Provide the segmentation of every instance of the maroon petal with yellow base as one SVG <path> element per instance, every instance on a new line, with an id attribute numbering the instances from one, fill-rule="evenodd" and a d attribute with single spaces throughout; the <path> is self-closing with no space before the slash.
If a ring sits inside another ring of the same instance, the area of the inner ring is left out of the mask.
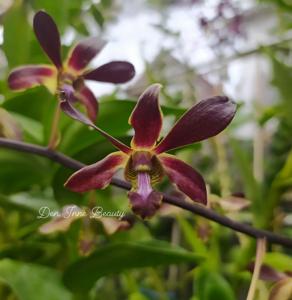
<path id="1" fill-rule="evenodd" d="M 123 61 L 112 61 L 112 62 L 105 64 L 101 66 L 96 69 L 84 74 L 84 78 L 90 80 L 119 84 L 120 83 L 124 83 L 130 80 L 134 77 L 135 73 L 135 71 L 134 67 L 131 63 Z"/>
<path id="2" fill-rule="evenodd" d="M 226 128 L 233 118 L 236 111 L 236 104 L 228 99 L 227 97 L 219 96 L 210 98 L 201 101 L 186 112 L 177 122 L 171 130 L 155 149 L 155 153 L 160 153 L 206 139 L 216 135 Z"/>
<path id="3" fill-rule="evenodd" d="M 60 35 L 57 27 L 52 17 L 43 11 L 40 11 L 35 14 L 33 22 L 34 31 L 37 38 L 41 46 L 47 55 L 58 69 L 62 68 L 61 50 Z"/>
<path id="4" fill-rule="evenodd" d="M 124 165 L 128 157 L 121 152 L 115 152 L 110 154 L 100 161 L 94 164 L 85 167 L 74 173 L 68 180 L 65 184 L 66 187 L 75 192 L 85 192 L 94 189 L 102 189 L 108 186 L 112 178 L 116 171 Z"/>
<path id="5" fill-rule="evenodd" d="M 167 175 L 172 182 L 177 185 L 178 189 L 192 199 L 193 201 L 201 203 L 207 205 L 207 195 L 206 188 L 204 180 L 201 175 L 190 166 L 184 162 L 178 159 L 174 156 L 167 154 L 162 154 L 158 156 L 158 157 L 163 166 L 164 169 Z"/>
<path id="6" fill-rule="evenodd" d="M 134 128 L 135 132 L 132 142 L 132 147 L 137 148 L 152 148 L 155 144 L 159 137 L 162 125 L 162 113 L 159 104 L 158 99 L 159 93 L 161 86 L 160 84 L 153 84 L 145 90 L 145 91 L 140 97 L 129 119 L 129 124 Z"/>
<path id="7" fill-rule="evenodd" d="M 76 93 L 76 96 L 85 107 L 87 112 L 87 114 L 91 121 L 95 123 L 96 119 L 98 112 L 98 102 L 93 93 L 87 86 L 83 85 Z"/>
<path id="8" fill-rule="evenodd" d="M 45 85 L 52 93 L 55 89 L 57 84 L 57 72 L 55 68 L 50 66 L 44 65 L 29 65 L 20 67 L 13 70 L 9 75 L 8 80 L 8 84 L 11 90 L 23 90 L 34 87 L 40 85 Z"/>
<path id="9" fill-rule="evenodd" d="M 71 69 L 76 72 L 80 73 L 98 53 L 102 50 L 106 43 L 102 41 L 95 37 L 91 37 L 81 41 L 74 47 L 72 49 L 68 56 L 67 65 L 68 68 Z"/>

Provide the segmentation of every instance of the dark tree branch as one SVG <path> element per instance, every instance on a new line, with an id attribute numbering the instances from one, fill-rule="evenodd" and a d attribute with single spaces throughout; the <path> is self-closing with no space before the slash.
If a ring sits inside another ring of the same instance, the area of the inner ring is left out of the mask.
<path id="1" fill-rule="evenodd" d="M 200 205 L 190 203 L 170 195 L 164 194 L 163 201 L 166 203 L 171 204 L 186 210 L 227 227 L 255 238 L 266 238 L 268 242 L 292 248 L 292 239 L 264 230 L 255 228 L 247 224 L 234 221 L 213 211 L 213 210 L 207 208 Z M 77 170 L 84 166 L 84 164 L 60 153 L 41 146 L 21 142 L 2 138 L 0 138 L 0 147 L 33 154 L 45 157 L 62 165 L 73 170 Z M 131 188 L 130 184 L 122 180 L 116 178 L 112 178 L 111 185 L 127 190 Z"/>

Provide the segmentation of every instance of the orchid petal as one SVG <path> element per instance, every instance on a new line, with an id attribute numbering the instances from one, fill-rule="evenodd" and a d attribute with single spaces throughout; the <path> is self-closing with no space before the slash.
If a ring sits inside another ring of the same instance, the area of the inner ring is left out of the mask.
<path id="1" fill-rule="evenodd" d="M 89 88 L 84 85 L 77 91 L 76 96 L 80 101 L 86 108 L 88 117 L 89 117 L 92 122 L 95 122 L 98 112 L 98 102 L 93 93 Z"/>
<path id="2" fill-rule="evenodd" d="M 20 67 L 13 70 L 9 75 L 8 80 L 8 84 L 10 89 L 19 91 L 34 87 L 39 85 L 43 85 L 47 87 L 50 92 L 54 93 L 56 89 L 57 83 L 57 72 L 55 68 L 47 65 L 28 65 L 26 66 Z"/>
<path id="3" fill-rule="evenodd" d="M 110 154 L 100 161 L 94 164 L 85 167 L 76 172 L 69 178 L 65 184 L 66 187 L 75 192 L 85 192 L 94 189 L 102 189 L 108 186 L 115 172 L 125 164 L 128 158 L 128 156 L 123 153 L 119 151 Z"/>
<path id="4" fill-rule="evenodd" d="M 123 61 L 115 61 L 108 63 L 101 66 L 95 69 L 84 75 L 84 78 L 90 80 L 105 82 L 118 84 L 119 83 L 124 83 L 130 80 L 134 77 L 135 73 L 135 71 L 134 67 L 131 63 Z"/>
<path id="5" fill-rule="evenodd" d="M 132 141 L 132 146 L 136 148 L 152 148 L 155 144 L 159 137 L 162 125 L 162 113 L 159 105 L 158 98 L 159 93 L 161 86 L 160 84 L 153 84 L 145 90 L 145 91 L 140 97 L 129 119 L 129 124 L 132 125 L 135 131 L 135 134 Z"/>
<path id="6" fill-rule="evenodd" d="M 63 98 L 60 104 L 60 106 L 64 113 L 65 113 L 72 118 L 82 123 L 95 129 L 96 130 L 108 140 L 118 149 L 122 151 L 127 154 L 131 152 L 131 149 L 127 146 L 98 127 L 88 118 L 80 112 L 71 104 L 73 95 L 70 93 L 66 93 L 63 89 L 60 93 L 65 92 L 65 95 L 61 96 L 65 98 Z"/>
<path id="7" fill-rule="evenodd" d="M 216 135 L 226 128 L 233 118 L 236 111 L 236 104 L 228 99 L 228 97 L 218 96 L 210 98 L 201 101 L 186 112 L 177 122 L 171 130 L 155 149 L 156 153 L 160 153 L 186 145 L 203 140 Z"/>
<path id="8" fill-rule="evenodd" d="M 78 219 L 83 217 L 83 212 L 81 208 L 75 205 L 68 205 L 64 207 L 63 206 L 62 210 L 59 215 L 55 217 L 51 220 L 49 222 L 45 223 L 39 228 L 39 232 L 43 234 L 49 234 L 57 232 L 66 232 L 70 227 L 72 223 Z"/>
<path id="9" fill-rule="evenodd" d="M 57 27 L 52 17 L 43 11 L 40 11 L 35 14 L 33 22 L 34 31 L 37 38 L 41 46 L 47 55 L 58 69 L 62 67 L 61 50 L 60 35 Z"/>
<path id="10" fill-rule="evenodd" d="M 203 204 L 207 204 L 207 197 L 206 188 L 204 180 L 201 175 L 190 166 L 184 162 L 176 158 L 175 156 L 167 154 L 160 154 L 158 157 L 163 166 L 164 169 L 167 175 L 172 182 L 177 185 L 178 189 L 195 201 Z"/>
<path id="11" fill-rule="evenodd" d="M 107 235 L 111 235 L 119 231 L 129 230 L 128 229 L 132 226 L 130 222 L 126 220 L 122 220 L 113 218 L 105 217 L 103 217 L 98 220 L 102 223 L 105 232 Z"/>
<path id="12" fill-rule="evenodd" d="M 91 37 L 81 41 L 74 47 L 72 49 L 69 55 L 68 56 L 67 65 L 69 69 L 71 69 L 76 72 L 80 73 L 98 53 L 102 50 L 105 45 L 105 42 L 99 40 L 99 39 L 95 37 Z"/>

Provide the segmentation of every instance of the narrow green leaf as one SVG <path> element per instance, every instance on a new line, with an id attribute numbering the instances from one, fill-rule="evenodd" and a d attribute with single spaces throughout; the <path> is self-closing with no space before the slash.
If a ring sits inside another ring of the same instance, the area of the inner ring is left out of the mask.
<path id="1" fill-rule="evenodd" d="M 47 267 L 15 261 L 8 259 L 0 260 L 0 280 L 10 286 L 13 291 L 19 300 L 68 300 L 72 299 L 71 294 L 62 285 L 60 278 L 60 274 L 56 271 Z"/>
<path id="2" fill-rule="evenodd" d="M 171 246 L 171 244 L 158 241 L 152 241 L 150 242 L 143 242 L 137 243 L 131 242 L 119 243 L 115 243 L 101 247 L 91 255 L 72 264 L 65 273 L 64 277 L 64 281 L 67 287 L 74 291 L 85 292 L 89 290 L 100 277 L 112 274 L 116 274 L 130 269 L 148 267 L 156 267 L 159 265 L 167 265 L 188 262 L 199 263 L 203 258 L 203 256 L 196 255 L 181 248 Z"/>

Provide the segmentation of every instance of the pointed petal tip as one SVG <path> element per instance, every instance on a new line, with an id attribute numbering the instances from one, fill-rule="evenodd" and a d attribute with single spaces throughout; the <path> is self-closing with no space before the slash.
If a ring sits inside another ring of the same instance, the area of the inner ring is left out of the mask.
<path id="1" fill-rule="evenodd" d="M 237 104 L 225 96 L 217 96 L 201 100 L 192 107 L 178 120 L 170 131 L 156 147 L 155 150 L 157 154 L 161 153 L 190 144 L 207 139 L 216 135 L 226 128 L 234 118 L 237 108 Z"/>
<path id="2" fill-rule="evenodd" d="M 145 92 L 141 95 L 148 94 L 152 94 L 154 96 L 158 97 L 159 94 L 162 87 L 163 86 L 159 83 L 155 83 L 151 85 L 144 91 Z"/>
<path id="3" fill-rule="evenodd" d="M 128 122 L 134 129 L 135 133 L 131 143 L 134 148 L 152 148 L 156 143 L 159 137 L 162 126 L 162 112 L 159 103 L 159 96 L 160 90 L 162 86 L 157 83 L 149 86 L 142 94 L 139 98 L 136 105 L 129 118 Z"/>
<path id="4" fill-rule="evenodd" d="M 44 10 L 40 10 L 36 12 L 33 19 L 36 20 L 41 17 L 45 16 L 45 17 L 49 16 L 50 18 L 49 14 L 47 14 Z"/>
<path id="5" fill-rule="evenodd" d="M 207 191 L 205 182 L 202 176 L 193 168 L 182 160 L 178 159 L 174 156 L 169 154 L 160 154 L 159 159 L 161 162 L 165 172 L 169 178 L 171 182 L 175 184 L 180 191 L 182 192 L 195 202 L 205 205 L 207 205 Z"/>
<path id="6" fill-rule="evenodd" d="M 107 63 L 83 75 L 85 79 L 97 81 L 110 83 L 117 84 L 125 83 L 129 81 L 133 78 L 135 74 L 135 70 L 134 66 L 130 63 L 125 61 L 113 61 L 108 63 Z"/>
<path id="7" fill-rule="evenodd" d="M 33 24 L 34 31 L 37 38 L 40 44 L 44 51 L 58 69 L 62 67 L 61 50 L 60 35 L 56 24 L 52 17 L 44 11 L 40 10 L 34 15 Z"/>

